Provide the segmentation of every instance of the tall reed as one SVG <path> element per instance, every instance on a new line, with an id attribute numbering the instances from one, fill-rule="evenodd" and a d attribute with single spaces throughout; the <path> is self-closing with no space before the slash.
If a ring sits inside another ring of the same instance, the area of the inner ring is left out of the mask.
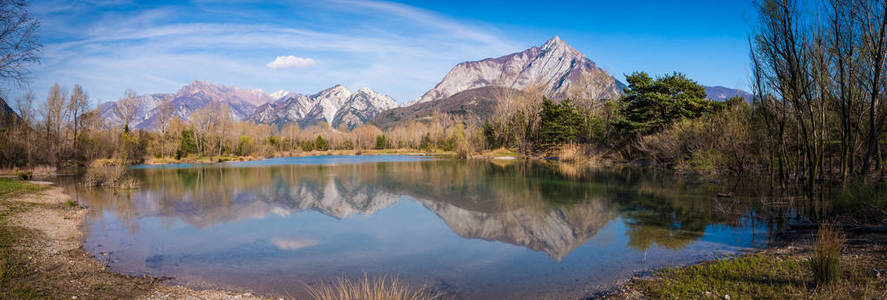
<path id="1" fill-rule="evenodd" d="M 814 246 L 814 252 L 808 263 L 817 284 L 827 284 L 835 282 L 839 279 L 841 272 L 840 264 L 841 252 L 845 242 L 845 237 L 838 227 L 828 224 L 822 224 L 819 228 Z"/>

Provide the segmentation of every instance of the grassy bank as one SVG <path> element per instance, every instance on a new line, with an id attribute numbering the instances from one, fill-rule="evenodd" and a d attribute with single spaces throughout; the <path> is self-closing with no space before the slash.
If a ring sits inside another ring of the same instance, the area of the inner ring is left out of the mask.
<path id="1" fill-rule="evenodd" d="M 611 298 L 624 299 L 649 298 L 660 299 L 693 299 L 697 298 L 726 299 L 728 294 L 730 299 L 766 298 L 771 299 L 887 299 L 887 234 L 861 234 L 852 236 L 840 255 L 840 272 L 836 281 L 826 284 L 817 284 L 810 263 L 814 248 L 812 235 L 807 234 L 791 244 L 776 247 L 754 254 L 706 262 L 697 265 L 659 270 L 650 278 L 633 280 L 621 294 Z"/>
<path id="2" fill-rule="evenodd" d="M 11 224 L 10 216 L 28 209 L 29 205 L 10 201 L 9 199 L 25 194 L 45 190 L 47 186 L 6 178 L 0 178 L 0 298 L 7 299 L 35 298 L 45 296 L 37 290 L 35 281 L 31 278 L 34 274 L 27 266 L 27 257 L 18 246 L 20 239 L 32 233 L 27 229 Z"/>

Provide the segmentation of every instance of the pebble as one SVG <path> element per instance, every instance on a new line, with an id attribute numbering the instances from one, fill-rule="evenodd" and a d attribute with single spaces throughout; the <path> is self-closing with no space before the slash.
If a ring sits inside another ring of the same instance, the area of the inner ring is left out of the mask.
<path id="1" fill-rule="evenodd" d="M 731 298 L 729 294 L 725 294 L 724 297 L 725 300 L 730 300 Z"/>

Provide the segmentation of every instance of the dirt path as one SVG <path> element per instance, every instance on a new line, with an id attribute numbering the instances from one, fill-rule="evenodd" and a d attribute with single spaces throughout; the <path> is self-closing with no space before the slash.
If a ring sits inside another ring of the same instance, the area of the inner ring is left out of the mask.
<path id="1" fill-rule="evenodd" d="M 80 226 L 87 209 L 74 205 L 70 197 L 63 192 L 61 188 L 53 186 L 46 190 L 18 197 L 0 202 L 0 206 L 13 206 L 22 207 L 8 217 L 10 224 L 24 228 L 23 233 L 15 245 L 26 258 L 27 267 L 30 271 L 27 279 L 35 282 L 41 294 L 50 295 L 54 298 L 79 299 L 264 299 L 248 294 L 211 290 L 199 291 L 180 286 L 168 285 L 155 278 L 130 276 L 112 272 L 103 264 L 82 248 L 83 233 Z"/>

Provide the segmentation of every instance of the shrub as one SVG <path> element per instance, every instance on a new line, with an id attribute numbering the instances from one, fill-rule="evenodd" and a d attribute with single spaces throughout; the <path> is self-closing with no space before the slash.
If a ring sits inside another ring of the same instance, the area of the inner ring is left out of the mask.
<path id="1" fill-rule="evenodd" d="M 29 171 L 21 171 L 17 173 L 17 177 L 21 180 L 25 180 L 26 181 L 31 180 L 33 176 L 33 172 Z"/>
<path id="2" fill-rule="evenodd" d="M 364 278 L 353 281 L 343 277 L 338 277 L 335 283 L 325 283 L 316 287 L 308 286 L 308 293 L 312 298 L 320 300 L 334 299 L 339 300 L 367 300 L 371 299 L 400 300 L 413 300 L 436 299 L 441 296 L 425 288 L 415 288 L 401 282 L 396 278 L 383 277 L 370 279 L 365 273 Z"/>
<path id="3" fill-rule="evenodd" d="M 826 284 L 834 282 L 838 280 L 840 276 L 840 259 L 841 253 L 845 240 L 843 233 L 837 228 L 829 224 L 822 224 L 819 228 L 814 246 L 814 251 L 813 255 L 808 262 L 817 284 Z"/>
<path id="4" fill-rule="evenodd" d="M 314 145 L 316 149 L 317 150 L 321 151 L 325 151 L 329 150 L 329 147 L 327 141 L 322 138 L 322 137 L 318 135 L 315 141 Z"/>
<path id="5" fill-rule="evenodd" d="M 387 144 L 386 136 L 384 135 L 380 135 L 376 137 L 375 149 L 381 150 L 386 148 Z"/>
<path id="6" fill-rule="evenodd" d="M 557 157 L 558 161 L 569 163 L 577 163 L 585 161 L 586 159 L 580 146 L 571 143 L 569 144 L 565 144 L 560 146 L 557 153 Z"/>
<path id="7" fill-rule="evenodd" d="M 128 175 L 128 167 L 120 163 L 111 166 L 107 166 L 99 160 L 95 162 L 91 163 L 83 179 L 83 184 L 86 186 L 96 187 L 127 188 L 133 188 L 137 187 L 137 183 L 133 178 Z"/>

